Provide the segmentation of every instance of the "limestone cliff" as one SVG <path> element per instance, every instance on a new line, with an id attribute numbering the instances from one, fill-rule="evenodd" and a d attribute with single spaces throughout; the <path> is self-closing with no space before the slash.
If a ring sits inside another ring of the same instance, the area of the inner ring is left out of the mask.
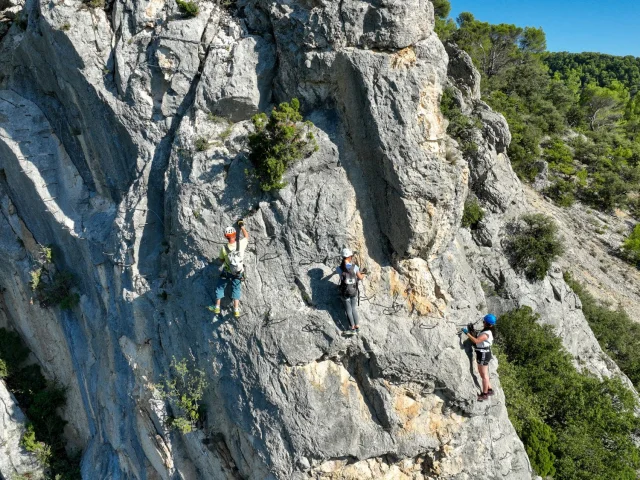
<path id="1" fill-rule="evenodd" d="M 605 360 L 579 309 L 579 302 L 556 272 L 533 286 L 510 270 L 500 246 L 506 221 L 527 209 L 524 194 L 504 152 L 511 138 L 505 121 L 479 100 L 478 75 L 462 52 L 447 52 L 433 31 L 433 6 L 426 0 L 391 1 L 323 0 L 200 2 L 199 16 L 183 19 L 175 2 L 159 0 L 115 0 L 96 10 L 76 0 L 29 0 L 0 43 L 0 274 L 5 321 L 24 337 L 47 374 L 68 387 L 68 441 L 83 451 L 82 472 L 85 479 L 450 478 L 531 479 L 529 460 L 507 417 L 501 389 L 490 403 L 477 404 L 473 362 L 455 332 L 490 309 L 499 312 L 519 304 L 532 305 L 565 336 L 567 347 L 594 371 L 608 376 L 618 371 Z M 262 193 L 247 182 L 247 139 L 253 114 L 294 97 L 300 98 L 306 117 L 314 122 L 319 150 L 287 173 L 288 186 L 275 195 Z M 167 406 L 154 389 L 174 358 L 189 358 L 207 373 L 206 420 L 199 430 L 185 435 L 166 429 Z M 241 319 L 232 321 L 227 303 L 218 321 L 204 308 L 212 302 L 217 271 L 208 261 L 218 256 L 224 226 L 244 216 L 251 234 Z M 44 308 L 31 300 L 30 273 L 36 265 L 38 245 L 53 245 L 57 269 L 74 273 L 81 302 L 71 310 Z M 358 250 L 358 262 L 369 270 L 361 305 L 362 333 L 350 339 L 340 335 L 344 320 L 331 274 L 344 244 Z M 458 88 L 461 106 L 484 123 L 477 133 L 478 155 L 466 160 L 448 136 L 438 103 L 445 84 Z M 474 238 L 458 226 L 470 186 L 492 212 Z M 506 288 L 508 300 L 487 299 L 480 280 Z M 210 142 L 204 152 L 194 146 L 201 137 Z"/>

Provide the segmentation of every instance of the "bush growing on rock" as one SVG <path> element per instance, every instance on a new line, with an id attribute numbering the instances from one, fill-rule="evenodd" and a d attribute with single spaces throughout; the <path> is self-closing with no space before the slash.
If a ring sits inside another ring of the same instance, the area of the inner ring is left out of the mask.
<path id="1" fill-rule="evenodd" d="M 601 347 L 616 363 L 639 390 L 640 388 L 640 324 L 631 319 L 627 313 L 621 308 L 614 310 L 609 306 L 598 301 L 578 282 L 574 279 L 569 272 L 565 272 L 564 279 L 580 299 L 584 315 Z"/>
<path id="2" fill-rule="evenodd" d="M 443 93 L 440 103 L 441 113 L 449 122 L 447 129 L 447 134 L 456 140 L 459 144 L 462 151 L 465 156 L 470 156 L 477 153 L 478 147 L 473 138 L 473 134 L 474 128 L 482 128 L 482 125 L 478 119 L 473 119 L 463 113 L 456 100 L 453 89 L 447 87 Z"/>
<path id="3" fill-rule="evenodd" d="M 545 189 L 544 193 L 552 199 L 558 206 L 569 207 L 575 203 L 575 196 L 577 188 L 575 183 L 570 180 L 566 180 L 559 177 L 553 177 L 553 182 L 549 187 Z"/>
<path id="4" fill-rule="evenodd" d="M 184 17 L 189 18 L 197 16 L 199 13 L 199 6 L 195 2 L 186 0 L 175 0 L 179 10 Z"/>
<path id="5" fill-rule="evenodd" d="M 622 253 L 624 258 L 628 261 L 634 264 L 640 269 L 640 224 L 637 224 L 632 232 L 625 240 L 621 248 Z"/>
<path id="6" fill-rule="evenodd" d="M 209 148 L 209 143 L 207 139 L 203 137 L 199 137 L 201 138 L 196 139 L 195 144 L 196 150 L 200 152 L 205 151 Z"/>
<path id="7" fill-rule="evenodd" d="M 282 103 L 273 109 L 269 117 L 264 113 L 256 114 L 252 119 L 256 131 L 249 135 L 250 159 L 255 168 L 254 175 L 263 191 L 279 190 L 287 186 L 282 178 L 287 169 L 297 161 L 309 155 L 318 149 L 312 130 L 313 124 L 309 122 L 302 123 L 302 116 L 299 111 L 300 105 L 299 101 L 295 98 L 289 103 Z"/>
<path id="8" fill-rule="evenodd" d="M 45 308 L 53 306 L 59 306 L 63 309 L 70 309 L 76 306 L 79 301 L 79 295 L 71 290 L 75 287 L 75 281 L 73 275 L 68 272 L 57 272 L 52 275 L 47 275 L 46 282 L 42 274 L 35 290 L 36 296 L 41 306 Z"/>
<path id="9" fill-rule="evenodd" d="M 473 230 L 478 228 L 478 224 L 484 217 L 484 212 L 476 199 L 468 199 L 465 203 L 462 221 L 462 227 L 469 228 Z"/>
<path id="10" fill-rule="evenodd" d="M 165 379 L 164 384 L 155 387 L 160 391 L 162 396 L 170 402 L 174 414 L 167 425 L 178 430 L 183 434 L 191 432 L 203 418 L 203 406 L 201 402 L 207 385 L 204 372 L 189 366 L 186 359 L 178 361 L 173 357 L 171 365 L 171 378 Z"/>
<path id="11" fill-rule="evenodd" d="M 522 216 L 519 220 L 510 224 L 511 235 L 506 244 L 506 252 L 513 268 L 519 273 L 524 273 L 530 281 L 543 280 L 550 268 L 552 263 L 563 251 L 563 246 L 557 234 L 557 227 L 551 218 L 541 214 L 528 214 Z"/>
<path id="12" fill-rule="evenodd" d="M 105 6 L 105 0 L 87 0 L 84 4 L 93 9 L 95 9 L 104 8 Z"/>
<path id="13" fill-rule="evenodd" d="M 0 364 L 4 365 L 3 377 L 8 389 L 14 396 L 30 423 L 20 443 L 25 449 L 36 454 L 38 459 L 48 470 L 49 474 L 47 478 L 67 480 L 80 479 L 79 460 L 71 457 L 66 453 L 63 431 L 66 423 L 57 412 L 66 402 L 65 390 L 55 383 L 47 382 L 37 364 L 24 365 L 31 353 L 18 334 L 0 327 Z"/>
<path id="14" fill-rule="evenodd" d="M 640 420 L 635 416 L 636 402 L 632 392 L 625 388 L 619 379 L 599 379 L 575 370 L 571 356 L 563 349 L 561 340 L 555 335 L 551 326 L 537 324 L 538 317 L 528 306 L 501 315 L 497 324 L 497 350 L 501 383 L 504 390 L 509 417 L 524 444 L 534 469 L 540 475 L 553 475 L 556 480 L 593 479 L 634 479 L 640 464 L 640 456 L 632 438 L 640 427 Z"/>

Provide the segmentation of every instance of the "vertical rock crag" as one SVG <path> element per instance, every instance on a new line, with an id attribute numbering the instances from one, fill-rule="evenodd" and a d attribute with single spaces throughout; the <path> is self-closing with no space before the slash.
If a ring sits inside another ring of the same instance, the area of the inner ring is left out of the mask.
<path id="1" fill-rule="evenodd" d="M 74 0 L 54 2 L 27 0 L 21 22 L 14 22 L 0 42 L 0 231 L 0 280 L 7 322 L 22 335 L 50 377 L 68 387 L 67 434 L 70 445 L 83 449 L 82 474 L 86 479 L 449 478 L 530 479 L 529 461 L 509 421 L 497 378 L 495 401 L 477 405 L 473 360 L 455 332 L 487 310 L 480 278 L 508 279 L 515 304 L 538 295 L 533 303 L 554 319 L 574 311 L 566 328 L 582 328 L 579 306 L 556 274 L 535 289 L 511 273 L 499 246 L 504 220 L 515 213 L 523 193 L 504 152 L 510 136 L 504 119 L 480 102 L 477 73 L 460 52 L 449 55 L 433 31 L 433 7 L 429 1 L 295 1 L 239 0 L 229 8 L 201 1 L 199 16 L 184 19 L 173 2 L 116 0 L 97 10 Z M 250 116 L 297 96 L 307 117 L 314 122 L 319 150 L 286 173 L 287 187 L 275 194 L 264 194 L 247 180 Z M 190 359 L 207 373 L 206 418 L 195 432 L 184 435 L 166 429 L 167 407 L 155 390 L 174 357 Z M 232 321 L 226 302 L 220 320 L 203 308 L 212 303 L 217 270 L 209 261 L 218 256 L 224 227 L 243 216 L 251 233 L 241 319 Z M 56 268 L 74 273 L 81 298 L 78 306 L 67 312 L 31 303 L 30 272 L 36 265 L 38 245 L 53 245 Z M 357 261 L 369 270 L 361 303 L 362 333 L 350 339 L 339 335 L 345 321 L 331 276 L 344 244 L 358 250 Z M 447 84 L 460 87 L 460 101 L 484 122 L 478 134 L 479 156 L 466 162 L 446 134 L 446 122 L 439 112 L 440 95 Z M 476 239 L 458 228 L 469 185 L 494 211 Z M 204 152 L 194 146 L 199 138 L 209 142 Z"/>

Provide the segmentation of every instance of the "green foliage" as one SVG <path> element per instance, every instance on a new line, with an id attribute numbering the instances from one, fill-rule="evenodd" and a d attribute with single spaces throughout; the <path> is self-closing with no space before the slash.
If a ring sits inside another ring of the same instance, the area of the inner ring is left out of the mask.
<path id="1" fill-rule="evenodd" d="M 41 261 L 46 264 L 47 263 L 52 263 L 53 261 L 53 249 L 50 245 L 48 246 L 42 246 L 40 247 L 41 253 Z"/>
<path id="2" fill-rule="evenodd" d="M 573 158 L 571 150 L 567 146 L 560 137 L 554 136 L 544 146 L 543 153 L 543 157 L 548 163 L 550 171 L 557 173 L 561 173 L 565 175 L 571 175 L 575 173 L 575 168 L 573 162 Z"/>
<path id="3" fill-rule="evenodd" d="M 79 303 L 79 295 L 71 290 L 75 287 L 75 281 L 73 275 L 69 272 L 58 272 L 52 275 L 48 274 L 45 281 L 42 275 L 35 291 L 36 297 L 43 308 L 58 306 L 63 309 L 71 309 Z"/>
<path id="4" fill-rule="evenodd" d="M 199 6 L 195 2 L 187 0 L 175 0 L 179 10 L 183 16 L 183 17 L 188 18 L 197 16 L 199 13 Z"/>
<path id="5" fill-rule="evenodd" d="M 457 19 L 459 27 L 453 36 L 453 40 L 470 55 L 479 68 L 482 74 L 488 78 L 498 75 L 510 67 L 525 61 L 528 55 L 543 52 L 546 48 L 546 38 L 544 32 L 540 29 L 530 27 L 522 28 L 509 24 L 502 24 L 494 25 L 476 20 L 470 12 L 462 12 Z"/>
<path id="6" fill-rule="evenodd" d="M 451 38 L 456 29 L 455 23 L 452 19 L 448 18 L 451 8 L 449 0 L 435 0 L 433 1 L 435 17 L 435 32 L 443 42 Z"/>
<path id="7" fill-rule="evenodd" d="M 50 447 L 46 444 L 37 440 L 35 430 L 33 424 L 28 424 L 25 432 L 19 444 L 27 451 L 36 454 L 36 457 L 39 463 L 44 466 L 49 466 L 52 454 Z"/>
<path id="8" fill-rule="evenodd" d="M 312 123 L 308 122 L 301 124 L 302 116 L 299 111 L 300 105 L 299 101 L 295 98 L 289 103 L 282 103 L 273 109 L 270 116 L 263 113 L 255 115 L 252 119 L 256 131 L 249 135 L 250 158 L 255 168 L 254 175 L 259 182 L 261 189 L 265 191 L 277 190 L 285 187 L 286 185 L 282 178 L 287 169 L 296 162 L 317 149 L 317 144 L 311 131 Z"/>
<path id="9" fill-rule="evenodd" d="M 506 250 L 513 268 L 520 273 L 524 273 L 528 279 L 532 281 L 544 279 L 553 261 L 563 252 L 563 246 L 557 234 L 557 227 L 551 218 L 540 214 L 528 214 L 522 216 L 519 221 L 510 224 L 511 234 L 506 246 Z"/>
<path id="10" fill-rule="evenodd" d="M 636 406 L 634 395 L 617 379 L 600 380 L 592 376 L 578 372 L 573 365 L 571 356 L 563 349 L 562 343 L 550 326 L 542 326 L 537 323 L 538 318 L 529 307 L 523 307 L 501 316 L 497 324 L 497 345 L 501 383 L 504 390 L 509 416 L 528 453 L 534 469 L 541 475 L 553 475 L 555 479 L 633 479 L 640 464 L 638 448 L 633 444 L 633 436 L 640 426 L 640 421 L 634 414 Z"/>
<path id="11" fill-rule="evenodd" d="M 70 30 L 71 26 L 69 22 L 65 22 L 65 23 L 61 25 L 60 30 L 65 31 L 66 31 Z"/>
<path id="12" fill-rule="evenodd" d="M 29 349 L 25 346 L 20 337 L 17 333 L 0 327 L 0 358 L 6 363 L 6 367 L 9 374 L 15 373 L 16 369 L 24 362 L 26 361 L 29 355 Z"/>
<path id="13" fill-rule="evenodd" d="M 89 7 L 93 9 L 101 9 L 105 7 L 105 0 L 87 0 L 83 3 Z"/>
<path id="14" fill-rule="evenodd" d="M 21 441 L 22 446 L 29 451 L 36 453 L 39 460 L 48 470 L 51 478 L 65 480 L 80 479 L 79 459 L 69 457 L 66 452 L 63 433 L 66 422 L 58 415 L 58 410 L 65 405 L 66 399 L 65 390 L 56 384 L 47 382 L 37 364 L 24 365 L 31 353 L 17 333 L 0 328 L 0 365 L 4 365 L 3 372 L 0 376 L 5 380 L 7 387 L 15 397 L 30 423 Z"/>
<path id="15" fill-rule="evenodd" d="M 544 193 L 554 200 L 559 206 L 568 207 L 574 204 L 576 197 L 577 185 L 571 180 L 567 180 L 561 177 L 552 177 L 552 184 L 546 189 Z"/>
<path id="16" fill-rule="evenodd" d="M 196 150 L 201 152 L 207 150 L 209 146 L 209 143 L 207 139 L 203 137 L 199 137 L 195 142 L 195 144 Z"/>
<path id="17" fill-rule="evenodd" d="M 549 52 L 544 54 L 543 59 L 552 74 L 557 74 L 565 79 L 571 76 L 578 80 L 578 88 L 588 84 L 596 84 L 602 87 L 611 87 L 613 80 L 629 86 L 635 86 L 631 93 L 635 95 L 640 85 L 640 58 L 629 56 L 621 57 L 597 53 L 573 53 L 561 52 L 555 53 Z"/>
<path id="18" fill-rule="evenodd" d="M 479 223 L 484 217 L 484 212 L 476 199 L 472 198 L 473 199 L 468 199 L 465 203 L 462 221 L 462 227 L 467 228 L 473 229 L 477 229 Z"/>
<path id="19" fill-rule="evenodd" d="M 507 24 L 494 25 L 477 20 L 472 14 L 465 12 L 458 17 L 457 26 L 443 17 L 439 19 L 441 37 L 449 38 L 470 54 L 475 64 L 483 74 L 482 89 L 484 100 L 507 118 L 513 138 L 507 150 L 515 171 L 523 181 L 533 181 L 540 172 L 540 157 L 549 161 L 552 185 L 546 193 L 562 206 L 569 206 L 577 199 L 599 209 L 631 208 L 632 212 L 640 211 L 635 200 L 640 193 L 640 60 L 632 57 L 618 57 L 596 54 L 547 53 L 544 31 L 534 28 L 524 28 Z M 561 140 L 569 128 L 582 134 L 570 141 Z M 544 138 L 550 138 L 541 151 L 540 146 Z M 574 142 L 583 144 L 572 152 Z"/>
<path id="20" fill-rule="evenodd" d="M 37 290 L 40 283 L 41 278 L 42 274 L 42 268 L 39 268 L 30 272 L 31 279 L 30 284 L 33 291 Z"/>
<path id="21" fill-rule="evenodd" d="M 621 248 L 622 253 L 624 258 L 628 261 L 635 264 L 640 269 L 640 224 L 637 224 L 634 228 L 632 232 L 625 240 Z"/>
<path id="22" fill-rule="evenodd" d="M 616 363 L 639 390 L 640 388 L 640 325 L 629 317 L 623 309 L 612 310 L 609 306 L 598 301 L 579 283 L 573 279 L 569 272 L 565 272 L 564 277 L 566 282 L 579 297 L 582 304 L 582 311 L 601 347 Z"/>
<path id="23" fill-rule="evenodd" d="M 184 434 L 191 432 L 202 418 L 203 414 L 203 406 L 201 402 L 207 385 L 204 372 L 189 365 L 186 359 L 178 361 L 173 357 L 171 365 L 171 378 L 166 378 L 163 385 L 156 386 L 161 393 L 163 397 L 169 401 L 172 407 L 174 414 L 173 418 L 169 421 L 169 426 L 178 430 Z"/>
<path id="24" fill-rule="evenodd" d="M 237 0 L 220 0 L 220 6 L 226 9 L 233 9 L 237 4 Z"/>
<path id="25" fill-rule="evenodd" d="M 556 457 L 552 452 L 557 445 L 557 437 L 551 428 L 538 418 L 532 418 L 526 424 L 522 431 L 522 438 L 523 442 L 526 446 L 526 451 L 533 467 L 538 474 L 544 477 L 555 475 L 556 470 L 554 464 Z"/>
<path id="26" fill-rule="evenodd" d="M 233 129 L 233 125 L 231 124 L 229 124 L 225 130 L 224 130 L 219 134 L 219 138 L 224 142 L 225 141 L 229 138 L 231 134 Z"/>
<path id="27" fill-rule="evenodd" d="M 446 88 L 443 93 L 440 103 L 441 112 L 448 121 L 447 133 L 458 142 L 465 156 L 469 156 L 474 155 L 477 151 L 478 147 L 474 139 L 474 130 L 483 127 L 478 119 L 464 115 L 455 97 L 454 91 L 450 88 Z"/>
<path id="28" fill-rule="evenodd" d="M 5 360 L 1 358 L 0 359 L 0 379 L 3 379 L 8 376 L 9 373 L 7 364 Z"/>

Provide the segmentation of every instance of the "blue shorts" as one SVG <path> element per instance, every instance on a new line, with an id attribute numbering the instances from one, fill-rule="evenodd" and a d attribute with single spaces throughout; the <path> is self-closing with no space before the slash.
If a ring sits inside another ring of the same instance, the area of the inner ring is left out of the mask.
<path id="1" fill-rule="evenodd" d="M 235 277 L 230 274 L 223 272 L 220 277 L 217 284 L 215 292 L 216 296 L 216 299 L 220 299 L 224 298 L 225 288 L 231 282 L 232 288 L 231 298 L 234 300 L 239 300 L 241 297 L 241 277 Z"/>

